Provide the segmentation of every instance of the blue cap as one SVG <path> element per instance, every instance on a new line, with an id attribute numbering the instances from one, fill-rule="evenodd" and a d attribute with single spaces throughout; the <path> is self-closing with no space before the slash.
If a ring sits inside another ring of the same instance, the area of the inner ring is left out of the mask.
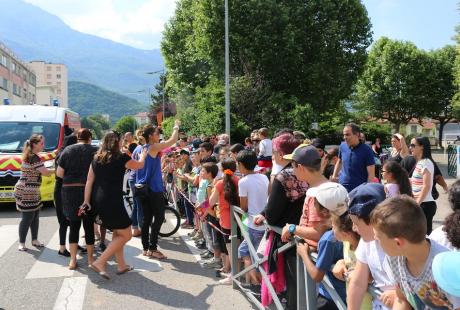
<path id="1" fill-rule="evenodd" d="M 454 295 L 452 296 L 460 297 L 460 271 L 459 267 L 460 259 L 460 252 L 454 251 L 446 251 L 448 252 L 443 252 L 435 256 L 433 260 L 432 266 L 432 270 L 433 276 L 437 285 L 443 290 L 449 294 Z"/>
<path id="2" fill-rule="evenodd" d="M 361 218 L 368 217 L 375 207 L 380 203 L 386 199 L 386 196 L 383 185 L 379 183 L 364 183 L 352 190 L 349 194 L 349 208 L 348 210 L 349 214 L 355 215 Z"/>

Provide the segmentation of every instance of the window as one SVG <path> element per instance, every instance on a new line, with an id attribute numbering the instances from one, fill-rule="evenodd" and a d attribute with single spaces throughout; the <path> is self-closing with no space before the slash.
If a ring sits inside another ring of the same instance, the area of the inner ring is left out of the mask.
<path id="1" fill-rule="evenodd" d="M 51 66 L 47 66 L 46 70 L 47 68 L 47 71 L 52 71 L 52 67 Z"/>
<path id="2" fill-rule="evenodd" d="M 4 65 L 2 66 L 7 67 L 7 58 L 6 56 L 2 54 L 1 57 L 1 65 Z"/>
<path id="3" fill-rule="evenodd" d="M 8 80 L 4 78 L 3 77 L 2 88 L 8 91 Z"/>
<path id="4" fill-rule="evenodd" d="M 417 132 L 417 125 L 411 125 L 411 134 L 416 134 Z"/>
<path id="5" fill-rule="evenodd" d="M 60 66 L 56 66 L 56 71 L 61 71 L 61 67 Z"/>
<path id="6" fill-rule="evenodd" d="M 61 79 L 61 74 L 57 74 L 56 77 L 57 79 Z"/>
<path id="7" fill-rule="evenodd" d="M 61 94 L 61 90 L 59 88 L 56 92 L 57 94 Z"/>
<path id="8" fill-rule="evenodd" d="M 18 95 L 16 96 L 20 96 L 20 89 L 14 82 L 13 85 L 13 94 Z"/>
<path id="9" fill-rule="evenodd" d="M 47 79 L 51 79 L 52 77 L 52 75 L 51 74 L 47 74 Z"/>
<path id="10" fill-rule="evenodd" d="M 58 86 L 61 86 L 61 82 L 59 80 L 57 83 Z"/>
<path id="11" fill-rule="evenodd" d="M 16 70 L 16 64 L 17 63 L 13 62 L 11 64 L 11 70 L 15 72 Z"/>

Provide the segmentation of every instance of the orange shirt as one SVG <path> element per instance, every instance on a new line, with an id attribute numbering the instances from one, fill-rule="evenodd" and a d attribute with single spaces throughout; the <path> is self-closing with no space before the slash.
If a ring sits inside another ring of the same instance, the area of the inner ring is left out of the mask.
<path id="1" fill-rule="evenodd" d="M 224 182 L 223 180 L 219 180 L 215 185 L 215 189 L 218 191 L 219 195 L 219 202 L 220 218 L 219 222 L 222 228 L 229 229 L 231 229 L 230 210 L 230 206 L 228 202 L 227 202 L 225 198 L 224 187 Z M 236 186 L 238 186 L 238 178 L 235 176 L 233 176 L 233 180 Z"/>

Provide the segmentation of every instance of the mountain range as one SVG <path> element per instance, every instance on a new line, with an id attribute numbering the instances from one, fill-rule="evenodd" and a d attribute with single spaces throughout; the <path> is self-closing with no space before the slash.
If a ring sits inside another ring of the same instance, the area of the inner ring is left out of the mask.
<path id="1" fill-rule="evenodd" d="M 0 40 L 23 61 L 41 60 L 54 63 L 63 63 L 68 67 L 69 81 L 77 81 L 92 84 L 114 92 L 134 98 L 139 100 L 139 91 L 151 88 L 158 82 L 159 77 L 154 75 L 147 75 L 146 72 L 161 70 L 164 66 L 160 50 L 141 50 L 92 35 L 82 33 L 72 29 L 56 16 L 49 13 L 31 4 L 18 0 L 0 0 Z M 74 84 L 78 87 L 87 84 Z M 144 103 L 139 105 L 145 108 Z M 69 102 L 73 99 L 69 96 Z M 87 107 L 91 108 L 89 102 Z"/>

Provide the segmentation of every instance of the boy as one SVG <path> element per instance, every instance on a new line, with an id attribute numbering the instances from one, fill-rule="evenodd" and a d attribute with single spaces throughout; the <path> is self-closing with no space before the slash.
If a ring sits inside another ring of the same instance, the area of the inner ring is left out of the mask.
<path id="1" fill-rule="evenodd" d="M 423 211 L 412 198 L 404 195 L 391 198 L 380 204 L 371 214 L 371 222 L 376 240 L 378 240 L 387 255 L 386 259 L 390 267 L 390 273 L 397 285 L 397 297 L 394 304 L 393 309 L 445 309 L 458 309 L 460 305 L 460 298 L 452 296 L 440 289 L 433 277 L 432 266 L 433 259 L 438 254 L 449 250 L 432 240 L 426 238 L 427 224 Z"/>
<path id="2" fill-rule="evenodd" d="M 332 273 L 331 269 L 336 262 L 343 258 L 343 248 L 342 243 L 336 240 L 332 230 L 327 230 L 321 237 L 318 243 L 318 254 L 316 264 L 312 261 L 309 255 L 309 248 L 308 244 L 299 243 L 296 250 L 303 260 L 307 271 L 315 282 L 320 283 L 326 274 L 332 283 L 335 289 L 345 303 L 346 297 L 345 282 L 338 280 Z M 326 182 L 315 188 L 309 190 L 309 195 L 314 198 L 316 209 L 320 218 L 328 220 L 333 216 L 339 217 L 347 212 L 347 207 L 346 203 L 348 192 L 341 184 L 330 182 Z M 320 284 L 317 303 L 319 309 L 337 309 L 333 300 L 322 284 Z"/>
<path id="3" fill-rule="evenodd" d="M 258 131 L 260 139 L 261 140 L 258 147 L 259 148 L 258 159 L 258 166 L 264 168 L 271 168 L 272 166 L 272 142 L 273 141 L 268 138 L 269 133 L 267 128 L 262 128 Z"/>
<path id="4" fill-rule="evenodd" d="M 370 224 L 370 215 L 372 211 L 380 202 L 384 201 L 386 196 L 383 185 L 376 183 L 365 183 L 352 190 L 349 194 L 349 213 L 352 220 L 354 229 L 361 237 L 361 239 L 355 252 L 357 263 L 351 277 L 347 291 L 347 307 L 351 310 L 359 310 L 368 287 L 370 275 L 372 277 L 374 286 L 383 291 L 381 298 L 372 300 L 372 309 L 387 309 L 392 307 L 396 294 L 394 286 L 394 282 L 388 275 L 387 266 L 384 266 L 385 254 L 379 243 L 375 241 L 372 227 Z"/>
<path id="5" fill-rule="evenodd" d="M 238 169 L 245 176 L 239 180 L 238 185 L 241 209 L 248 213 L 247 222 L 249 239 L 256 250 L 264 234 L 265 230 L 264 226 L 258 226 L 253 223 L 253 217 L 261 213 L 266 205 L 268 197 L 268 189 L 269 181 L 267 177 L 263 174 L 256 173 L 254 170 L 257 164 L 257 157 L 255 151 L 243 150 L 238 153 L 237 158 Z M 238 251 L 238 257 L 242 259 L 246 268 L 251 265 L 251 257 L 247 242 L 245 239 L 240 245 Z M 249 274 L 248 279 L 250 284 L 256 285 L 260 284 L 260 276 L 253 270 L 247 274 Z"/>

